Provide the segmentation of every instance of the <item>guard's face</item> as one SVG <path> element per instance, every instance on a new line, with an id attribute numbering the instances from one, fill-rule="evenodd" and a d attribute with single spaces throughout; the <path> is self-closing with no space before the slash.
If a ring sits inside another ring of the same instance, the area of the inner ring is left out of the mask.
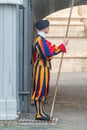
<path id="1" fill-rule="evenodd" d="M 49 31 L 49 27 L 46 28 L 42 30 L 45 32 L 46 33 L 50 32 Z"/>

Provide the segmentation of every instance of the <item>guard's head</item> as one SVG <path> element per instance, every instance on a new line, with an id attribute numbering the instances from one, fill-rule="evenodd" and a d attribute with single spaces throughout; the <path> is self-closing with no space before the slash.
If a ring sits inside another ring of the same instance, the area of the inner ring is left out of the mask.
<path id="1" fill-rule="evenodd" d="M 35 25 L 38 30 L 41 30 L 49 27 L 49 21 L 47 20 L 38 20 Z"/>

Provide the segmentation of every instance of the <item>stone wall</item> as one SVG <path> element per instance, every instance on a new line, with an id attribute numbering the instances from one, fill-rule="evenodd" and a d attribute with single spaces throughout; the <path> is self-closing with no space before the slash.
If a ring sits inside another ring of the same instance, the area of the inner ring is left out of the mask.
<path id="1" fill-rule="evenodd" d="M 64 58 L 62 66 L 62 72 L 83 72 L 87 71 L 87 13 L 85 13 L 87 10 L 87 6 L 78 6 L 73 8 L 72 16 L 70 24 L 68 36 L 69 38 L 69 44 L 67 46 L 67 52 L 64 56 Z M 70 9 L 65 9 L 52 14 L 45 18 L 50 20 L 50 30 L 47 38 L 54 44 L 58 45 L 62 42 L 63 42 L 64 37 L 65 37 L 67 26 L 69 15 Z M 61 54 L 54 57 L 54 59 L 52 61 L 52 73 L 57 72 L 59 67 L 58 67 L 60 63 Z"/>

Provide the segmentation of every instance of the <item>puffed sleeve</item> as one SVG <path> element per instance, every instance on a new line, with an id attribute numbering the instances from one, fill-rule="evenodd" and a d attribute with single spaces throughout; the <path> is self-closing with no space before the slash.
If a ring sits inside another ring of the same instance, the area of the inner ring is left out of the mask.
<path id="1" fill-rule="evenodd" d="M 67 53 L 66 52 L 66 48 L 64 44 L 63 43 L 58 46 L 54 45 L 53 45 L 48 41 L 46 40 L 47 45 L 50 51 L 50 55 L 56 55 L 61 52 Z"/>

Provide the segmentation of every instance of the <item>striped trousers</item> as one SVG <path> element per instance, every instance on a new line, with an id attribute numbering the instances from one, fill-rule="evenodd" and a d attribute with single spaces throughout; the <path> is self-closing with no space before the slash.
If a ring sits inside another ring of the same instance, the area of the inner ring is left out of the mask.
<path id="1" fill-rule="evenodd" d="M 33 92 L 32 93 L 31 100 L 36 101 L 44 101 L 46 97 L 47 96 L 49 91 L 49 87 L 50 73 L 50 69 L 46 66 L 37 66 L 33 67 L 32 73 L 33 83 Z"/>

